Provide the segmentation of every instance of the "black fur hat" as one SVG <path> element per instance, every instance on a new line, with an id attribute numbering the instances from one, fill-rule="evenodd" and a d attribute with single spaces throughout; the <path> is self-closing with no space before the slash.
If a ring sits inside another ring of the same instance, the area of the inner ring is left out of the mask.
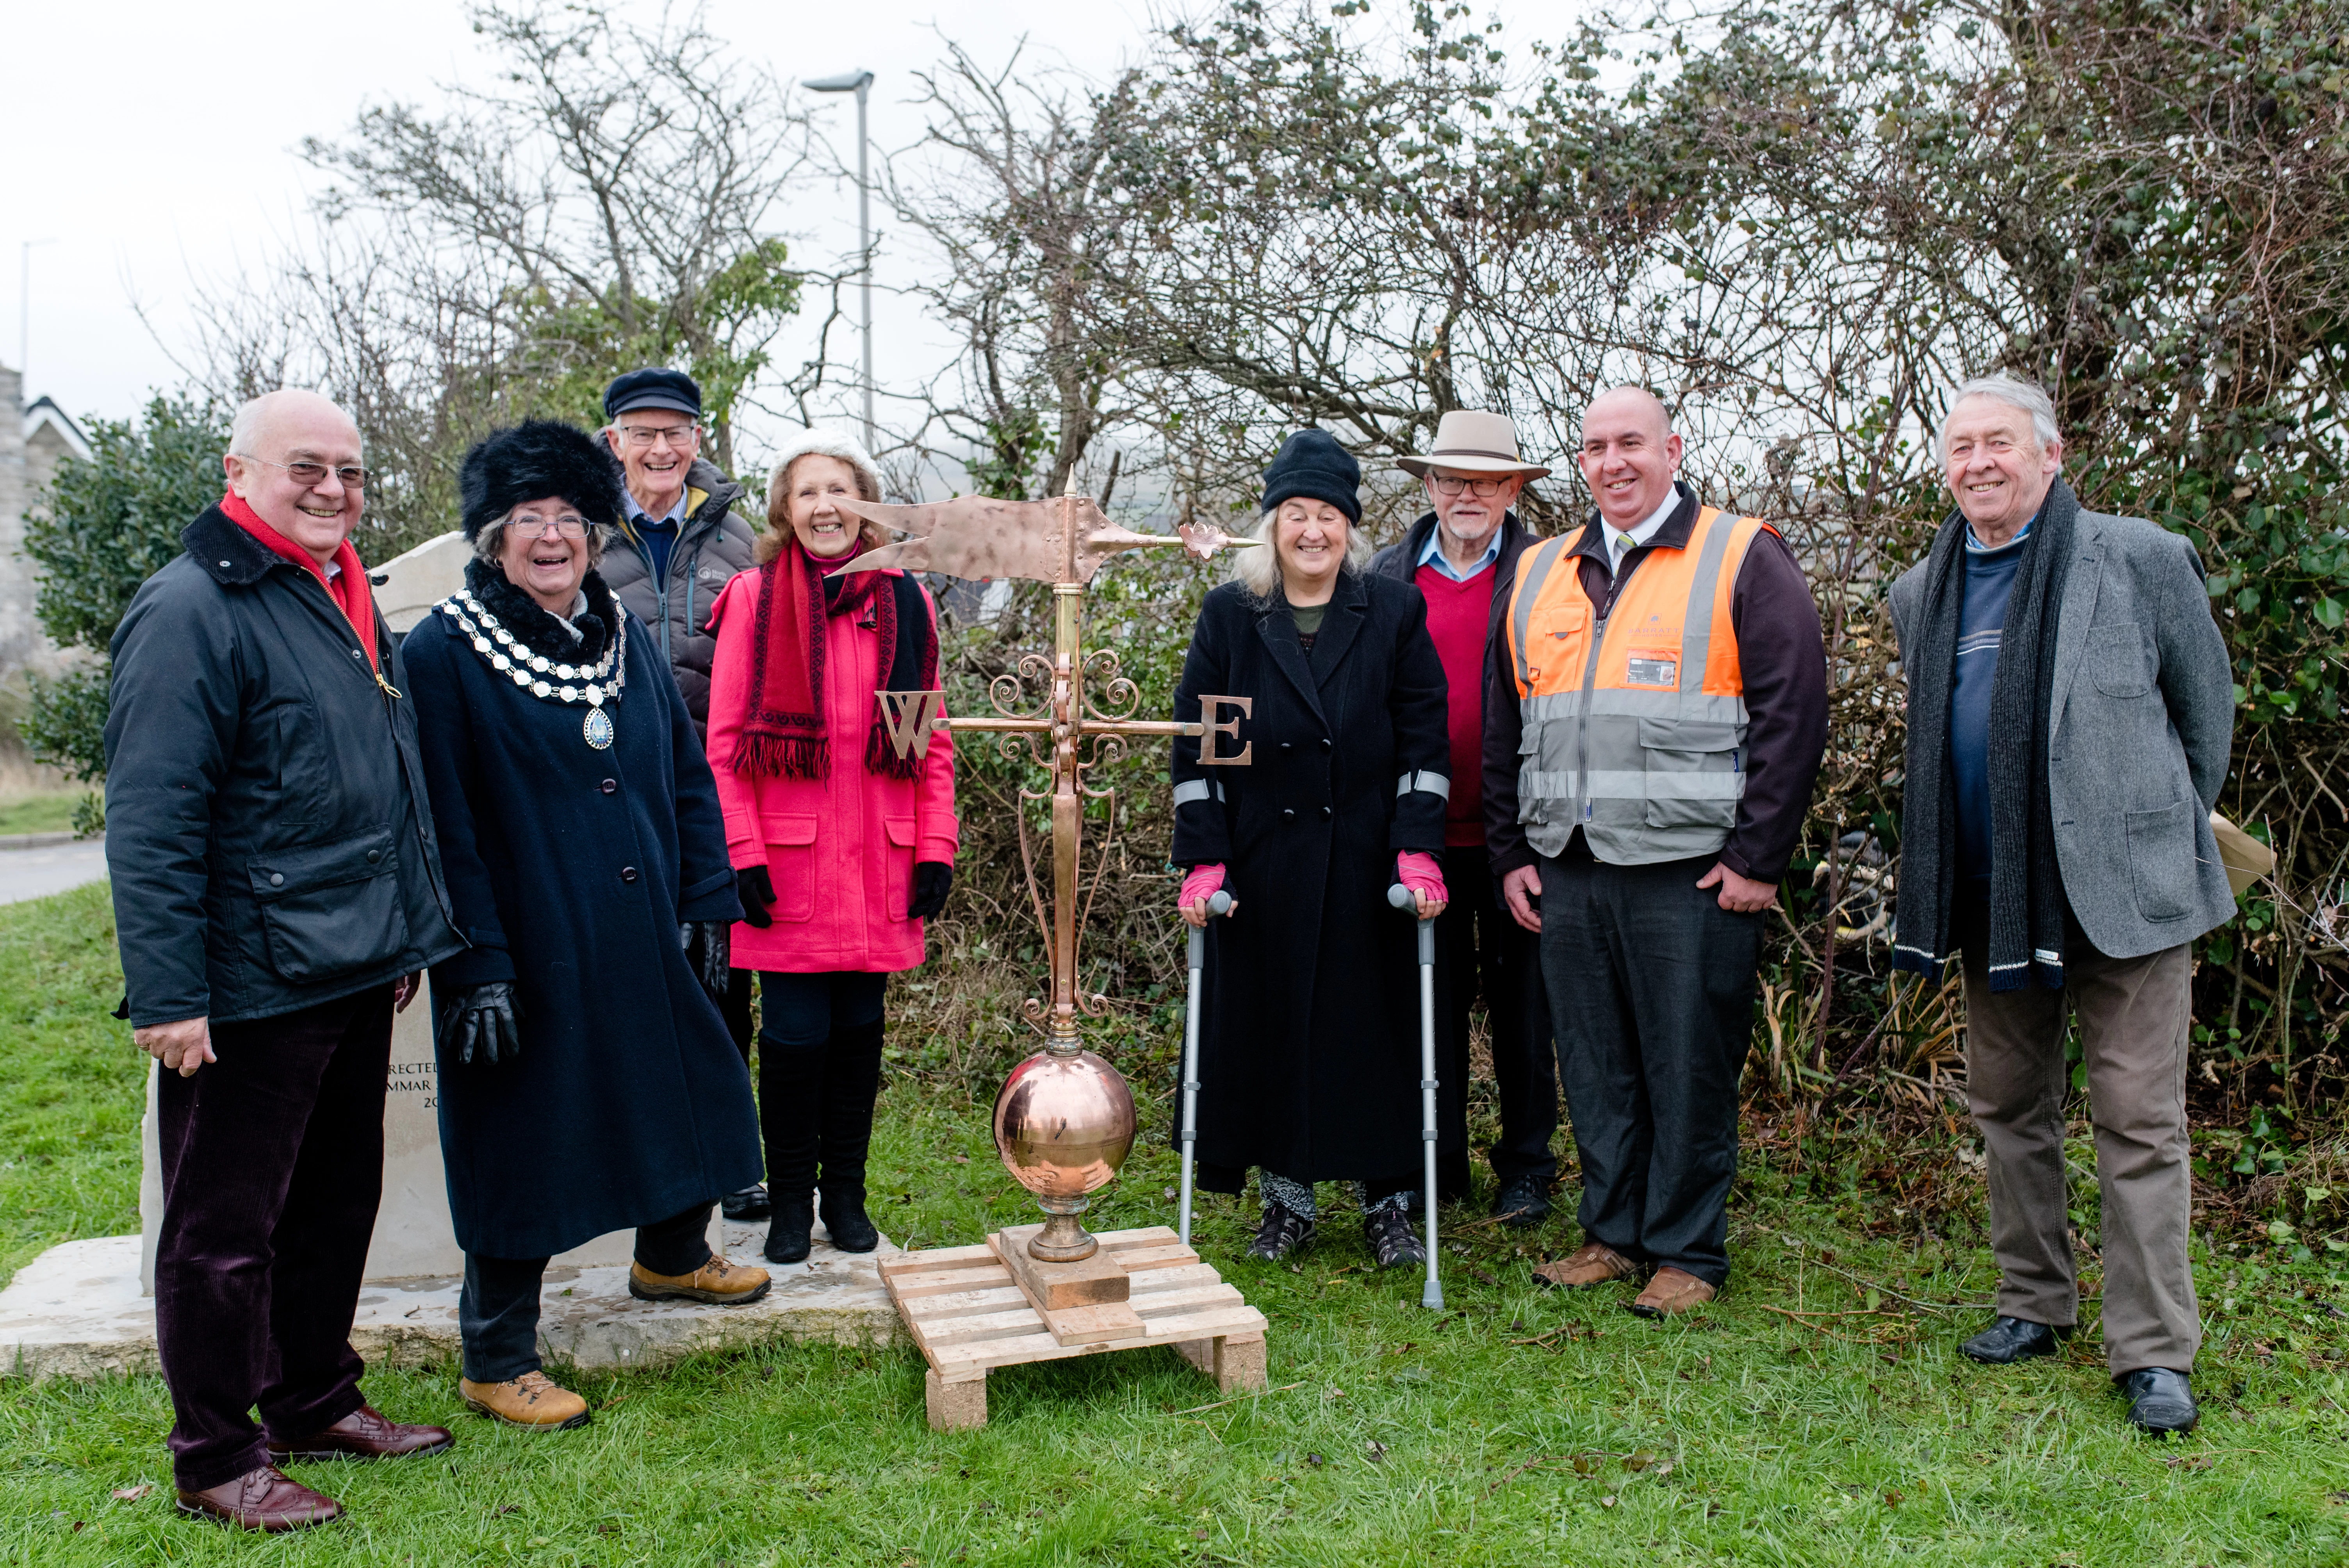
<path id="1" fill-rule="evenodd" d="M 462 531 L 469 541 L 476 539 L 483 527 L 499 521 L 519 502 L 554 496 L 571 502 L 590 522 L 616 527 L 624 513 L 623 469 L 604 443 L 568 424 L 551 419 L 527 419 L 517 426 L 492 432 L 467 453 L 461 467 Z"/>

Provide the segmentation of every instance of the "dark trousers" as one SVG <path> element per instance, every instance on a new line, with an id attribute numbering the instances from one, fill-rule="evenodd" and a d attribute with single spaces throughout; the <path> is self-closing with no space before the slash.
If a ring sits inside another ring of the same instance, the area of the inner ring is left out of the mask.
<path id="1" fill-rule="evenodd" d="M 750 1062 L 753 1037 L 752 1017 L 752 985 L 754 971 L 730 968 L 728 991 L 720 1002 L 720 1011 L 730 1036 L 747 1066 Z"/>
<path id="2" fill-rule="evenodd" d="M 1538 1179 L 1546 1187 L 1557 1172 L 1551 1144 L 1557 1124 L 1557 1090 L 1551 1025 L 1541 975 L 1538 937 L 1518 925 L 1501 903 L 1484 845 L 1447 848 L 1441 861 L 1450 903 L 1436 923 L 1439 1002 L 1438 1041 L 1439 1110 L 1446 1145 L 1458 1152 L 1438 1159 L 1438 1193 L 1447 1202 L 1465 1196 L 1471 1184 L 1466 1133 L 1472 1006 L 1481 997 L 1485 1006 L 1501 1117 L 1501 1138 L 1486 1150 L 1494 1174 L 1502 1186 L 1525 1176 Z"/>
<path id="3" fill-rule="evenodd" d="M 505 1259 L 468 1253 L 459 1306 L 462 1375 L 475 1383 L 503 1382 L 542 1368 L 537 1348 L 542 1283 L 548 1258 Z M 637 1228 L 634 1249 L 635 1261 L 651 1273 L 674 1276 L 692 1274 L 712 1256 L 706 1234 L 711 1204 L 706 1201 L 669 1219 Z"/>
<path id="4" fill-rule="evenodd" d="M 176 1415 L 170 1440 L 178 1487 L 192 1491 L 219 1486 L 266 1463 L 266 1439 L 286 1443 L 326 1429 L 362 1408 L 361 1359 L 348 1340 L 378 1203 L 383 1160 L 383 1114 L 392 1016 L 390 986 L 379 986 L 273 1018 L 212 1026 L 215 1060 L 190 1078 L 160 1073 L 157 1120 L 165 1203 L 155 1264 L 155 1310 L 159 1355 Z"/>
<path id="5" fill-rule="evenodd" d="M 1726 1200 L 1736 1169 L 1740 1075 L 1751 1036 L 1762 917 L 1723 911 L 1713 891 L 1693 885 L 1713 864 L 1713 855 L 1641 866 L 1610 866 L 1590 857 L 1578 833 L 1562 859 L 1542 859 L 1541 956 L 1583 1183 L 1578 1217 L 1587 1236 L 1637 1262 L 1678 1267 L 1717 1287 L 1727 1279 Z"/>
<path id="6" fill-rule="evenodd" d="M 761 1119 L 771 1190 L 777 1198 L 806 1196 L 821 1184 L 831 1196 L 862 1197 L 882 1059 L 885 974 L 861 972 L 824 972 L 807 974 L 761 973 L 759 1081 Z"/>

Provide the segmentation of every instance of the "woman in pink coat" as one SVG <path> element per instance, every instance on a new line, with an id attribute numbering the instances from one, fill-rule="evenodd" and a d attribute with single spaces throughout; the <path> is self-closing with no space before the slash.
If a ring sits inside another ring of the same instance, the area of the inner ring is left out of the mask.
<path id="1" fill-rule="evenodd" d="M 709 624 L 718 632 L 708 740 L 746 920 L 732 928 L 733 965 L 760 972 L 761 993 L 759 1076 L 761 1128 L 773 1208 L 765 1256 L 786 1264 L 808 1256 L 818 1186 L 824 1224 L 835 1247 L 869 1253 L 879 1238 L 864 1210 L 865 1167 L 882 1057 L 885 976 L 924 962 L 924 919 L 938 913 L 948 892 L 958 837 L 949 732 L 934 730 L 924 756 L 899 758 L 887 741 L 874 692 L 936 689 L 938 659 L 936 610 L 916 579 L 896 569 L 826 575 L 887 536 L 835 506 L 837 498 L 879 500 L 878 468 L 855 443 L 833 432 L 810 430 L 786 448 L 773 472 L 757 570 L 738 574 L 719 595 Z"/>

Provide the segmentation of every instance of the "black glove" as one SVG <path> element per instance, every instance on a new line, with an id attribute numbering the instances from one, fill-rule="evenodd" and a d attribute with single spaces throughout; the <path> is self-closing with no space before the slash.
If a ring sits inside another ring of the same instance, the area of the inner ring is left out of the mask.
<path id="1" fill-rule="evenodd" d="M 907 919 L 926 919 L 938 913 L 945 904 L 952 885 L 954 873 L 952 864 L 944 862 L 920 861 L 915 867 L 914 892 L 907 909 Z"/>
<path id="2" fill-rule="evenodd" d="M 729 965 L 730 922 L 689 922 L 680 925 L 680 939 L 690 967 L 712 1000 L 722 1005 L 730 983 Z"/>
<path id="3" fill-rule="evenodd" d="M 763 865 L 737 871 L 738 894 L 744 910 L 744 922 L 754 927 L 763 929 L 770 927 L 773 922 L 768 909 L 776 900 L 776 893 L 768 869 Z"/>
<path id="4" fill-rule="evenodd" d="M 519 1027 L 523 1011 L 512 982 L 492 982 L 453 993 L 441 1011 L 438 1040 L 443 1052 L 453 1050 L 461 1064 L 472 1065 L 478 1049 L 483 1066 L 517 1058 L 520 1050 Z"/>

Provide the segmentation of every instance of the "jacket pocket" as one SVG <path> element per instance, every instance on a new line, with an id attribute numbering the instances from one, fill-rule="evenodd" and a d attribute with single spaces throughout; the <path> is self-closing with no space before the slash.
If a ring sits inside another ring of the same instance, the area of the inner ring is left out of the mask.
<path id="1" fill-rule="evenodd" d="M 2092 678 L 2099 694 L 2118 699 L 2146 696 L 2152 689 L 2152 662 L 2146 634 L 2140 624 L 2133 622 L 2093 627 L 2089 634 L 2087 659 Z"/>
<path id="2" fill-rule="evenodd" d="M 892 922 L 904 922 L 908 918 L 916 841 L 915 819 L 892 817 L 885 820 L 887 842 L 884 882 L 885 913 Z"/>
<path id="3" fill-rule="evenodd" d="M 2138 914 L 2147 921 L 2162 923 L 2189 914 L 2199 879 L 2195 851 L 2195 806 L 2193 801 L 2181 801 L 2162 810 L 2129 812 L 2125 820 L 2130 870 Z"/>
<path id="4" fill-rule="evenodd" d="M 1734 826 L 1744 784 L 1740 730 L 1736 725 L 1642 717 L 1639 722 L 1639 745 L 1644 770 L 1644 819 L 1648 827 L 1718 829 L 1725 833 Z"/>
<path id="5" fill-rule="evenodd" d="M 409 945 L 409 929 L 401 896 L 395 831 L 385 827 L 329 843 L 264 852 L 247 861 L 252 891 L 260 907 L 266 961 L 281 978 L 293 983 L 319 982 L 381 967 L 398 959 Z"/>
<path id="6" fill-rule="evenodd" d="M 772 918 L 782 923 L 804 923 L 812 920 L 816 907 L 818 874 L 814 851 L 818 820 L 814 815 L 773 815 L 765 819 L 764 830 L 771 878 L 777 893 Z"/>

